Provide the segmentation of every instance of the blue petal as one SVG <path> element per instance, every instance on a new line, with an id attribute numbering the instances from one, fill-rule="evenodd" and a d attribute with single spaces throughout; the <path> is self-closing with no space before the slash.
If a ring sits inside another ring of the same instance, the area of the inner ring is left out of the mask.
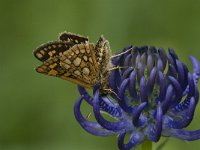
<path id="1" fill-rule="evenodd" d="M 134 100 L 138 100 L 139 99 L 137 94 L 136 87 L 136 75 L 135 71 L 132 71 L 129 78 L 130 79 L 129 90 L 130 94 L 133 98 Z"/>
<path id="2" fill-rule="evenodd" d="M 160 102 L 158 104 L 156 116 L 156 122 L 154 125 L 153 123 L 149 124 L 147 134 L 149 140 L 156 142 L 160 139 L 161 134 L 162 130 L 162 119 L 163 113 L 162 108 Z"/>
<path id="3" fill-rule="evenodd" d="M 82 95 L 77 101 L 74 106 L 74 114 L 76 119 L 83 129 L 90 133 L 91 134 L 98 136 L 108 136 L 114 134 L 114 132 L 104 129 L 102 126 L 97 123 L 93 122 L 91 122 L 85 119 L 81 113 L 80 108 L 81 103 L 83 99 Z"/>
<path id="4" fill-rule="evenodd" d="M 175 107 L 175 110 L 178 111 L 184 111 L 182 110 L 187 109 L 190 103 L 190 98 L 194 96 L 195 94 L 195 84 L 192 76 L 189 72 L 188 74 L 188 82 L 189 80 L 188 89 L 188 94 L 186 98 L 183 100 L 185 101 L 183 101 Z"/>
<path id="5" fill-rule="evenodd" d="M 138 55 L 139 51 L 138 47 L 133 47 L 133 50 L 131 54 L 132 54 L 132 61 L 131 62 L 134 68 L 136 67 L 136 59 Z"/>
<path id="6" fill-rule="evenodd" d="M 164 115 L 167 111 L 169 107 L 172 100 L 172 98 L 174 94 L 172 85 L 169 85 L 167 89 L 164 101 L 162 103 L 162 107 L 163 113 Z"/>
<path id="7" fill-rule="evenodd" d="M 170 120 L 169 119 L 168 125 L 170 128 L 181 129 L 188 126 L 191 122 L 193 118 L 194 113 L 196 105 L 196 103 L 194 98 L 193 96 L 190 100 L 189 109 L 187 111 L 183 112 L 179 115 L 178 114 L 176 115 L 171 116 L 174 117 L 174 118 L 180 116 L 178 117 L 182 117 L 178 120 L 174 120 L 176 119 Z"/>
<path id="8" fill-rule="evenodd" d="M 120 84 L 119 93 L 119 97 L 120 99 L 124 99 L 125 96 L 125 92 L 127 88 L 129 81 L 129 79 L 124 79 L 121 85 Z"/>
<path id="9" fill-rule="evenodd" d="M 139 50 L 140 54 L 145 53 L 147 53 L 148 50 L 148 46 L 146 45 L 144 45 L 140 47 Z"/>
<path id="10" fill-rule="evenodd" d="M 129 142 L 126 144 L 124 144 L 125 134 L 126 136 L 126 132 L 125 130 L 123 131 L 119 134 L 118 141 L 118 146 L 120 150 L 129 150 L 139 144 L 144 140 L 144 136 L 139 132 L 137 131 L 133 131 L 132 136 L 130 138 Z"/>
<path id="11" fill-rule="evenodd" d="M 154 86 L 157 72 L 157 70 L 155 66 L 151 71 L 147 84 L 148 95 L 149 97 L 152 93 Z"/>
<path id="12" fill-rule="evenodd" d="M 137 77 L 138 83 L 144 75 L 144 68 L 141 62 L 139 62 L 138 61 L 136 71 Z"/>
<path id="13" fill-rule="evenodd" d="M 105 97 L 100 97 L 101 100 L 100 101 L 99 106 L 100 104 L 100 109 L 103 111 L 107 112 L 109 114 L 113 117 L 121 117 L 122 115 L 122 109 L 115 103 L 111 102 L 111 100 L 109 98 Z"/>
<path id="14" fill-rule="evenodd" d="M 187 76 L 185 76 L 184 69 L 182 63 L 178 60 L 176 60 L 177 69 L 178 75 L 178 80 L 182 88 L 185 89 L 187 85 L 186 78 L 187 80 Z"/>
<path id="15" fill-rule="evenodd" d="M 196 85 L 200 76 L 200 65 L 198 61 L 195 57 L 191 56 L 190 57 L 191 62 L 192 60 L 193 68 L 193 74 L 195 82 Z"/>
<path id="16" fill-rule="evenodd" d="M 112 70 L 110 77 L 109 84 L 111 89 L 117 94 L 118 94 L 118 88 L 117 88 L 121 83 L 121 77 L 120 73 L 118 69 L 113 69 L 115 70 Z"/>
<path id="17" fill-rule="evenodd" d="M 119 95 L 118 95 L 120 99 L 119 98 L 118 102 L 121 107 L 125 112 L 129 113 L 133 112 L 134 109 L 133 106 L 128 106 L 128 105 L 130 102 L 129 97 L 128 99 L 125 95 L 125 92 L 127 88 L 129 81 L 129 77 L 128 79 L 124 79 L 124 80 L 120 86 L 119 91 Z"/>
<path id="18" fill-rule="evenodd" d="M 173 106 L 179 104 L 181 100 L 182 96 L 182 92 L 183 92 L 181 87 L 179 83 L 174 77 L 170 76 L 169 77 L 169 78 L 176 92 L 175 91 L 176 96 L 173 102 L 171 103 L 174 103 L 170 106 Z"/>
<path id="19" fill-rule="evenodd" d="M 127 129 L 125 128 L 129 125 L 126 121 L 126 123 L 122 121 L 114 122 L 110 122 L 103 118 L 103 117 L 100 112 L 99 99 L 99 92 L 98 90 L 95 94 L 94 98 L 93 109 L 94 114 L 97 121 L 101 126 L 109 130 L 117 132 L 115 131 L 119 131 L 123 129 Z"/>
<path id="20" fill-rule="evenodd" d="M 88 104 L 92 105 L 93 98 L 88 94 L 84 87 L 78 85 L 78 90 L 80 94 L 81 95 L 82 95 Z"/>
<path id="21" fill-rule="evenodd" d="M 173 58 L 174 60 L 178 59 L 178 57 L 174 50 L 172 48 L 168 48 L 169 53 Z"/>
<path id="22" fill-rule="evenodd" d="M 132 116 L 133 114 L 133 124 L 136 126 L 138 126 L 139 120 L 139 118 L 147 103 L 145 102 L 143 103 L 142 103 L 134 110 Z"/>
<path id="23" fill-rule="evenodd" d="M 200 138 L 200 130 L 189 131 L 181 129 L 164 129 L 162 133 L 162 135 L 166 136 L 170 136 L 178 138 L 178 139 L 190 141 L 199 140 Z"/>
<path id="24" fill-rule="evenodd" d="M 163 71 L 164 70 L 164 66 L 162 60 L 159 58 L 158 57 L 157 66 L 158 70 Z"/>
<path id="25" fill-rule="evenodd" d="M 157 131 L 156 135 L 156 139 L 154 140 L 158 141 L 160 138 L 162 130 L 162 120 L 163 112 L 160 102 L 159 102 L 157 107 L 156 122 Z"/>
<path id="26" fill-rule="evenodd" d="M 175 61 L 171 55 L 168 55 L 168 63 L 173 66 L 175 66 Z"/>
<path id="27" fill-rule="evenodd" d="M 159 48 L 158 50 L 161 60 L 162 60 L 164 69 L 165 69 L 167 61 L 167 56 L 163 48 Z"/>
<path id="28" fill-rule="evenodd" d="M 145 102 L 148 103 L 148 98 L 147 91 L 147 87 L 145 77 L 143 76 L 140 81 L 140 93 L 141 103 Z"/>
<path id="29" fill-rule="evenodd" d="M 132 54 L 128 54 L 125 58 L 124 64 L 123 67 L 133 66 L 132 65 L 132 61 L 131 63 L 132 58 Z"/>
<path id="30" fill-rule="evenodd" d="M 174 66 L 171 64 L 169 64 L 168 69 L 167 76 L 172 76 L 176 78 L 177 74 L 177 72 L 175 66 Z"/>
<path id="31" fill-rule="evenodd" d="M 164 75 L 160 70 L 159 72 L 159 85 L 160 87 L 159 92 L 160 90 L 159 94 L 158 99 L 159 97 L 159 101 L 163 101 L 166 93 L 167 82 Z"/>
<path id="32" fill-rule="evenodd" d="M 154 65 L 154 61 L 152 55 L 150 53 L 147 58 L 147 73 L 150 74 L 150 72 L 151 72 Z"/>
<path id="33" fill-rule="evenodd" d="M 129 77 L 131 72 L 133 71 L 133 67 L 128 67 L 124 72 L 122 76 L 122 79 L 125 79 Z"/>
<path id="34" fill-rule="evenodd" d="M 149 49 L 152 54 L 157 53 L 157 51 L 155 47 L 154 46 L 150 46 Z"/>
<path id="35" fill-rule="evenodd" d="M 143 66 L 146 65 L 147 57 L 147 53 L 143 53 L 141 57 L 141 61 Z"/>

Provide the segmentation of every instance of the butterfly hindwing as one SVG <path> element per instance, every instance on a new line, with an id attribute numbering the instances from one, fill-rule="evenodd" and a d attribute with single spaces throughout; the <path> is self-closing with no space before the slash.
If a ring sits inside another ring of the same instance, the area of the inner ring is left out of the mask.
<path id="1" fill-rule="evenodd" d="M 94 51 L 94 44 L 84 43 L 86 44 L 77 44 L 75 45 L 67 51 L 62 54 L 64 55 L 60 58 L 61 60 L 61 66 L 65 67 L 63 68 L 74 70 L 72 71 L 75 75 L 74 76 L 78 75 L 77 76 L 78 79 L 79 77 L 81 81 L 82 80 L 91 84 L 95 84 L 95 83 L 99 76 L 99 67 L 96 61 L 96 57 Z"/>
<path id="2" fill-rule="evenodd" d="M 99 71 L 98 66 L 96 62 L 96 58 L 94 52 L 94 45 L 92 44 L 86 43 L 84 44 L 77 44 L 72 47 L 68 50 L 64 52 L 63 52 L 62 56 L 57 56 L 47 60 L 43 64 L 36 68 L 37 73 L 38 72 L 46 75 L 58 77 L 63 79 L 68 80 L 85 87 L 93 87 L 96 83 L 98 79 L 99 75 Z"/>

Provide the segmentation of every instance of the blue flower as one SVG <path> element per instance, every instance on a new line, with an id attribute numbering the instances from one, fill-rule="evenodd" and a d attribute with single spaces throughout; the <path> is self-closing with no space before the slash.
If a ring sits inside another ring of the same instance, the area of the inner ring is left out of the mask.
<path id="1" fill-rule="evenodd" d="M 81 96 L 74 105 L 74 113 L 77 120 L 84 130 L 96 136 L 106 136 L 116 134 L 118 135 L 118 145 L 119 149 L 130 149 L 141 143 L 146 138 L 151 141 L 156 142 L 160 139 L 161 136 L 170 136 L 189 141 L 200 139 L 200 130 L 190 131 L 183 129 L 189 125 L 193 119 L 195 110 L 199 97 L 199 93 L 197 85 L 200 74 L 200 63 L 192 56 L 189 57 L 193 65 L 193 73 L 190 72 L 185 64 L 180 61 L 173 49 L 168 48 L 168 54 L 161 48 L 149 47 L 145 46 L 141 47 L 136 47 L 130 46 L 122 50 L 128 52 L 117 57 L 113 57 L 112 62 L 115 68 L 111 72 L 109 80 L 109 85 L 112 91 L 109 95 L 101 95 L 99 91 L 100 89 L 98 85 L 94 87 L 92 97 L 83 87 L 77 86 Z M 83 100 L 92 106 L 96 122 L 92 122 L 83 117 L 80 107 Z M 102 115 L 102 112 L 106 113 L 117 121 L 107 121 Z M 124 139 L 127 132 L 130 137 L 129 142 L 125 144 Z"/>

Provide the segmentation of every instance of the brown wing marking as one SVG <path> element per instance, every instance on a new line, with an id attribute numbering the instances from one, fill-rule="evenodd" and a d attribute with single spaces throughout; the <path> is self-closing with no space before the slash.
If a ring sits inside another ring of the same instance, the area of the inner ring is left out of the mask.
<path id="1" fill-rule="evenodd" d="M 69 43 L 65 43 L 61 41 L 54 41 L 50 42 L 43 44 L 36 49 L 33 53 L 35 57 L 39 60 L 43 62 L 54 57 L 59 56 L 60 56 L 71 47 L 73 46 L 73 43 L 67 42 Z"/>
<path id="2" fill-rule="evenodd" d="M 74 44 L 75 46 L 75 44 L 79 44 L 88 42 L 88 38 L 81 35 L 76 34 L 68 32 L 62 32 L 61 34 L 60 32 L 59 39 L 60 40 L 66 42 L 70 42 Z"/>

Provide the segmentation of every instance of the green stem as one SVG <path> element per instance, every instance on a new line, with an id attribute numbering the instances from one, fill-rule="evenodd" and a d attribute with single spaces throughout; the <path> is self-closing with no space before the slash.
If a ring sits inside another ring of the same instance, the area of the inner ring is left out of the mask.
<path id="1" fill-rule="evenodd" d="M 144 140 L 146 141 L 143 141 L 141 145 L 140 150 L 152 150 L 152 142 L 148 140 Z"/>

